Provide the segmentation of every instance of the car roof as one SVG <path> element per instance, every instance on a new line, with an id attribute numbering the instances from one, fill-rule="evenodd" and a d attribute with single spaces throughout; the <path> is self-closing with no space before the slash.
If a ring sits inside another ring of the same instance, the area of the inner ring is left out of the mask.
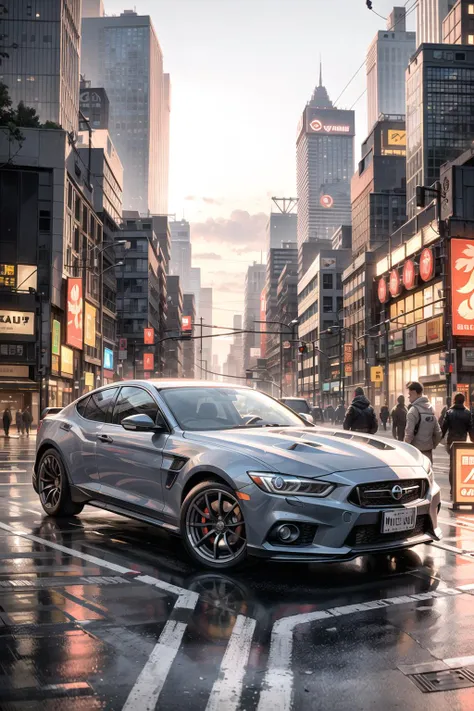
<path id="1" fill-rule="evenodd" d="M 209 381 L 205 380 L 183 379 L 162 379 L 157 378 L 153 379 L 144 379 L 126 380 L 114 382 L 100 388 L 98 390 L 119 386 L 140 385 L 154 385 L 157 389 L 191 387 L 222 388 L 228 389 L 230 387 L 237 389 L 252 390 L 247 386 L 238 384 L 234 385 L 230 383 Z"/>
<path id="2" fill-rule="evenodd" d="M 286 396 L 281 398 L 283 400 L 291 400 L 302 401 L 306 402 L 306 399 L 307 398 Z"/>

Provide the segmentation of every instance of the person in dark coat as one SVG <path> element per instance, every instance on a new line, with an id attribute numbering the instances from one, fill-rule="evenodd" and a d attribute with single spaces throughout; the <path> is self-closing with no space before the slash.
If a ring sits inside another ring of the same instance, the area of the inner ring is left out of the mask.
<path id="1" fill-rule="evenodd" d="M 451 407 L 452 402 L 451 397 L 447 397 L 446 400 L 446 404 L 443 408 L 441 412 L 439 420 L 439 424 L 442 429 L 444 421 L 447 412 Z"/>
<path id="2" fill-rule="evenodd" d="M 16 412 L 16 414 L 15 421 L 18 435 L 23 434 L 24 434 L 24 427 L 22 413 L 20 409 L 19 408 Z"/>
<path id="3" fill-rule="evenodd" d="M 335 410 L 333 406 L 329 405 L 326 409 L 327 420 L 332 424 L 334 424 L 335 418 Z"/>
<path id="4" fill-rule="evenodd" d="M 392 432 L 394 439 L 400 441 L 404 440 L 405 431 L 408 411 L 405 405 L 405 397 L 401 394 L 397 399 L 397 405 L 392 410 L 391 414 L 392 428 Z"/>
<path id="5" fill-rule="evenodd" d="M 385 403 L 382 407 L 380 413 L 380 419 L 382 423 L 385 432 L 387 429 L 387 423 L 389 419 L 390 414 L 389 409 L 387 403 Z"/>
<path id="6" fill-rule="evenodd" d="M 12 420 L 12 418 L 11 411 L 9 407 L 6 407 L 3 413 L 3 426 L 6 438 L 7 437 L 9 437 L 9 431 Z"/>
<path id="7" fill-rule="evenodd" d="M 27 406 L 23 412 L 22 418 L 23 418 L 24 427 L 26 432 L 26 434 L 28 437 L 33 419 L 33 418 L 30 411 L 29 406 Z"/>
<path id="8" fill-rule="evenodd" d="M 338 424 L 342 424 L 344 420 L 346 411 L 344 404 L 341 402 L 336 409 L 335 414 L 336 415 L 335 419 L 335 423 Z"/>
<path id="9" fill-rule="evenodd" d="M 446 442 L 446 448 L 449 454 L 453 442 L 460 441 L 465 442 L 468 436 L 473 443 L 474 441 L 474 421 L 471 411 L 465 407 L 465 397 L 463 393 L 457 393 L 454 397 L 454 405 L 447 410 L 442 426 L 442 437 L 447 435 Z M 450 463 L 449 478 L 452 497 L 453 476 L 452 463 Z"/>
<path id="10" fill-rule="evenodd" d="M 343 425 L 343 429 L 370 434 L 375 434 L 378 429 L 378 425 L 376 415 L 374 410 L 370 404 L 369 400 L 365 396 L 362 387 L 357 387 L 355 391 L 355 395 L 353 400 L 346 413 Z"/>

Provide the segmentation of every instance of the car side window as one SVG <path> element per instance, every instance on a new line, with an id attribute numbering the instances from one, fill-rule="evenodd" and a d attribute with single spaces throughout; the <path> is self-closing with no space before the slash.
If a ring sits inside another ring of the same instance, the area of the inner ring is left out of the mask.
<path id="1" fill-rule="evenodd" d="M 88 404 L 90 398 L 89 397 L 85 397 L 77 403 L 76 408 L 77 412 L 83 417 L 85 417 L 85 411 Z"/>
<path id="2" fill-rule="evenodd" d="M 134 415 L 141 414 L 147 414 L 155 423 L 158 413 L 158 406 L 149 393 L 141 388 L 128 386 L 122 388 L 115 404 L 112 420 L 112 424 L 120 424 L 124 418 Z"/>
<path id="3" fill-rule="evenodd" d="M 83 415 L 86 419 L 98 422 L 106 422 L 108 413 L 117 393 L 118 388 L 111 388 L 91 394 L 84 411 Z"/>

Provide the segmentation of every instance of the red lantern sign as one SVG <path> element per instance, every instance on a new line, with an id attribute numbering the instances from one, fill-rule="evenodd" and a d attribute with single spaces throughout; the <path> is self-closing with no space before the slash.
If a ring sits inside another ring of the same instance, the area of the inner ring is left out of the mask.
<path id="1" fill-rule="evenodd" d="M 420 259 L 419 272 L 422 280 L 426 282 L 432 278 L 434 274 L 434 257 L 433 252 L 430 248 L 426 248 L 421 252 Z"/>
<path id="2" fill-rule="evenodd" d="M 393 269 L 390 273 L 389 284 L 389 289 L 390 293 L 394 298 L 400 294 L 401 286 L 400 278 L 399 274 L 398 269 Z"/>
<path id="3" fill-rule="evenodd" d="M 154 329 L 152 328 L 145 328 L 144 331 L 144 343 L 147 344 L 154 344 Z"/>
<path id="4" fill-rule="evenodd" d="M 408 290 L 413 289 L 415 285 L 416 274 L 415 267 L 415 263 L 410 259 L 405 262 L 403 270 L 403 283 L 404 287 Z"/>
<path id="5" fill-rule="evenodd" d="M 387 284 L 385 278 L 384 279 L 383 277 L 379 279 L 377 293 L 378 291 L 378 298 L 381 303 L 385 303 L 387 301 L 388 295 Z"/>
<path id="6" fill-rule="evenodd" d="M 189 315 L 184 315 L 183 317 L 182 315 L 181 326 L 181 330 L 184 332 L 192 331 L 192 317 Z"/>
<path id="7" fill-rule="evenodd" d="M 320 201 L 321 206 L 325 208 L 332 208 L 334 204 L 334 199 L 329 195 L 326 194 L 321 196 Z"/>
<path id="8" fill-rule="evenodd" d="M 152 353 L 144 353 L 143 356 L 143 363 L 144 371 L 152 371 L 154 368 L 154 354 Z"/>

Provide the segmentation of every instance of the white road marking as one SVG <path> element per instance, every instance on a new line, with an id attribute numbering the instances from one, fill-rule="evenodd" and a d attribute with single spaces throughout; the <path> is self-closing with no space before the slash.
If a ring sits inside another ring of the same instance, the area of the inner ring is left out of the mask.
<path id="1" fill-rule="evenodd" d="M 169 671 L 177 653 L 187 626 L 187 623 L 168 620 L 161 634 L 158 642 L 154 648 L 147 662 L 142 670 L 123 707 L 122 711 L 151 711 L 155 708 Z"/>
<path id="2" fill-rule="evenodd" d="M 466 584 L 458 586 L 458 589 L 464 592 L 467 591 L 474 590 L 474 583 L 468 583 L 470 584 Z"/>
<path id="3" fill-rule="evenodd" d="M 19 469 L 15 468 L 13 469 L 0 469 L 0 474 L 12 474 L 23 473 L 27 473 L 28 470 L 24 469 Z"/>
<path id="4" fill-rule="evenodd" d="M 291 667 L 293 647 L 293 636 L 295 628 L 301 625 L 327 618 L 340 616 L 419 601 L 461 594 L 460 590 L 448 588 L 442 590 L 383 599 L 357 604 L 297 615 L 280 619 L 274 624 L 271 637 L 268 664 L 258 705 L 257 711 L 288 711 L 292 708 L 293 692 L 293 673 Z"/>
<path id="5" fill-rule="evenodd" d="M 32 487 L 32 486 L 31 482 L 14 483 L 6 482 L 2 482 L 1 481 L 0 486 L 6 487 L 10 487 L 27 486 Z"/>
<path id="6" fill-rule="evenodd" d="M 207 704 L 206 711 L 234 711 L 239 708 L 245 673 L 251 649 L 252 640 L 256 625 L 256 620 L 242 615 L 238 615 L 221 664 L 219 676 L 214 684 Z"/>
<path id="7" fill-rule="evenodd" d="M 442 523 L 448 525 L 452 527 L 463 527 L 470 530 L 474 530 L 474 524 L 468 523 L 464 521 L 454 520 L 450 520 L 440 519 L 438 516 L 438 523 Z"/>

